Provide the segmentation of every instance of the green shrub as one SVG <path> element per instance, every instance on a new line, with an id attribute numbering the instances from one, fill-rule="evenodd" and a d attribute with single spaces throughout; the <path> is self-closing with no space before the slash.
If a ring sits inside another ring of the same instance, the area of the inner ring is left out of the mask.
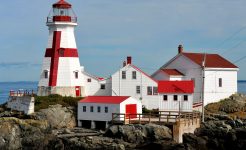
<path id="1" fill-rule="evenodd" d="M 35 99 L 35 111 L 37 111 L 41 109 L 45 109 L 49 107 L 50 105 L 54 105 L 59 104 L 65 107 L 74 106 L 72 107 L 77 107 L 78 101 L 84 98 L 80 97 L 75 97 L 77 98 L 71 97 L 62 97 L 61 95 L 55 94 L 51 94 L 53 95 L 45 96 L 36 96 Z"/>

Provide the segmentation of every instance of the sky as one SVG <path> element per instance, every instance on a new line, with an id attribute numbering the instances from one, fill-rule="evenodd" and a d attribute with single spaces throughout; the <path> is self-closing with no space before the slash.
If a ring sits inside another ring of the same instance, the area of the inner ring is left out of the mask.
<path id="1" fill-rule="evenodd" d="M 134 64 L 146 72 L 150 74 L 154 72 L 160 67 L 177 54 L 177 48 L 180 43 L 184 46 L 184 50 L 188 52 L 217 53 L 234 63 L 235 62 L 246 55 L 245 49 L 246 45 L 246 0 L 132 0 L 67 0 L 73 5 L 73 9 L 78 17 L 78 25 L 75 32 L 81 65 L 85 66 L 85 70 L 94 75 L 106 77 L 114 73 L 121 67 L 122 63 L 127 56 L 132 56 Z M 42 62 L 47 44 L 48 40 L 48 29 L 46 25 L 46 20 L 52 5 L 58 0 L 13 0 L 9 1 L 3 0 L 0 5 L 0 16 L 1 20 L 0 27 L 1 31 L 0 42 L 0 82 L 11 81 L 38 81 L 40 75 Z M 238 76 L 240 80 L 246 79 L 246 59 L 243 59 L 235 64 L 240 68 Z"/>

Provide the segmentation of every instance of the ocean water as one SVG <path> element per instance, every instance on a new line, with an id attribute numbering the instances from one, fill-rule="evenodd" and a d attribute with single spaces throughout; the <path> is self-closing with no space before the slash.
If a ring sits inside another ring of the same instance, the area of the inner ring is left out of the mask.
<path id="1" fill-rule="evenodd" d="M 15 90 L 13 91 L 22 90 L 34 90 L 35 93 L 37 90 L 37 88 L 38 82 L 0 82 L 0 104 L 1 104 L 7 101 L 10 89 L 11 90 Z"/>
<path id="2" fill-rule="evenodd" d="M 16 91 L 21 89 L 28 90 L 34 90 L 36 93 L 37 89 L 38 82 L 0 82 L 0 104 L 1 104 L 7 101 L 9 93 L 10 90 L 14 90 Z M 238 81 L 238 91 L 239 93 L 243 93 L 246 94 L 246 80 L 242 81 Z"/>

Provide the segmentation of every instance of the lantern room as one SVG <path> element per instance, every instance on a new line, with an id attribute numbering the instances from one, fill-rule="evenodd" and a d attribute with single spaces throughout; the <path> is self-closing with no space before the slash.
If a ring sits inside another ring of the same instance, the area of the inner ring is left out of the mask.
<path id="1" fill-rule="evenodd" d="M 58 22 L 71 22 L 75 23 L 77 22 L 77 18 L 73 10 L 72 9 L 72 5 L 65 1 L 65 0 L 61 0 L 57 2 L 58 3 L 53 4 L 53 7 L 49 14 L 49 16 L 47 18 L 47 23 Z"/>

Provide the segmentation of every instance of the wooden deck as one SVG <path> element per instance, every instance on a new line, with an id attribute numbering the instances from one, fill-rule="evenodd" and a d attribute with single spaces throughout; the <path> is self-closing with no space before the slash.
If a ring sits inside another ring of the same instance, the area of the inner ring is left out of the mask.
<path id="1" fill-rule="evenodd" d="M 150 123 L 161 124 L 175 124 L 176 122 L 189 123 L 187 124 L 192 123 L 192 124 L 197 121 L 197 119 L 201 117 L 200 113 L 198 112 L 185 112 L 179 113 L 181 112 L 167 111 L 159 111 L 159 113 L 157 114 L 150 114 L 152 113 L 146 114 L 129 114 L 113 113 L 112 116 L 112 124 L 146 124 Z"/>

